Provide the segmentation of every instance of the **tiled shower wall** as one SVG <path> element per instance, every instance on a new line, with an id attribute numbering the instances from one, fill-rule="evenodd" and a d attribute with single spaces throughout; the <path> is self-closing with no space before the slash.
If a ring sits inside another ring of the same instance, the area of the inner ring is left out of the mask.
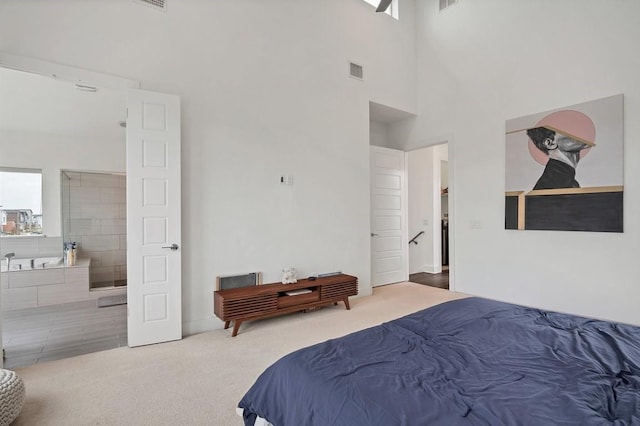
<path id="1" fill-rule="evenodd" d="M 65 172 L 62 179 L 62 192 L 64 240 L 77 242 L 78 250 L 78 257 L 91 257 L 90 275 L 91 287 L 103 286 L 106 282 L 112 285 L 117 281 L 126 280 L 126 177 L 121 175 L 81 172 Z"/>

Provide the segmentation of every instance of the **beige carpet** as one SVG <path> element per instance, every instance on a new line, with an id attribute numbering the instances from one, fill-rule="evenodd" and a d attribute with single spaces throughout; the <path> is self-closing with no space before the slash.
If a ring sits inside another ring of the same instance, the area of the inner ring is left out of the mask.
<path id="1" fill-rule="evenodd" d="M 401 283 L 375 288 L 373 296 L 352 299 L 350 312 L 340 304 L 304 314 L 300 313 L 243 324 L 237 337 L 230 337 L 230 330 L 218 330 L 188 337 L 180 341 L 135 348 L 120 348 L 32 366 L 16 370 L 25 382 L 27 393 L 24 409 L 13 425 L 242 425 L 242 420 L 235 413 L 236 404 L 265 368 L 284 355 L 296 349 L 378 324 L 448 300 L 460 298 L 466 295 L 412 283 Z"/>

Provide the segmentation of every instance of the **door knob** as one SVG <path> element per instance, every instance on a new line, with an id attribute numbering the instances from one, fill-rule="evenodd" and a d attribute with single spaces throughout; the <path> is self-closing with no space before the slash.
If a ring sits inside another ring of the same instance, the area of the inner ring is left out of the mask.
<path id="1" fill-rule="evenodd" d="M 371 233 L 371 237 L 377 236 L 380 234 L 375 233 Z"/>
<path id="2" fill-rule="evenodd" d="M 164 246 L 161 248 L 167 248 L 172 250 L 173 251 L 178 250 L 179 246 L 175 243 L 170 246 Z"/>

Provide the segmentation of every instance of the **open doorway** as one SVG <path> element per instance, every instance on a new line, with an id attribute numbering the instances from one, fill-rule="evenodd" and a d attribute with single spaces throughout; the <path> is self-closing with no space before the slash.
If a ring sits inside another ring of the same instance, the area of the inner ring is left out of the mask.
<path id="1" fill-rule="evenodd" d="M 449 195 L 448 162 L 448 143 L 427 147 L 407 152 L 408 210 L 409 248 L 409 281 L 449 290 L 449 219 L 448 215 Z"/>
<path id="2" fill-rule="evenodd" d="M 453 288 L 450 276 L 450 263 L 452 247 L 450 235 L 450 216 L 452 212 L 450 162 L 449 153 L 450 143 L 447 137 L 437 141 L 425 141 L 423 145 L 408 142 L 416 115 L 370 101 L 369 106 L 369 136 L 371 157 L 371 277 L 372 286 L 388 284 L 402 280 L 408 280 L 447 289 Z M 374 155 L 378 155 L 378 165 L 374 160 Z"/>
<path id="3" fill-rule="evenodd" d="M 126 275 L 126 235 L 120 233 L 125 228 L 126 207 L 117 205 L 125 195 L 125 130 L 120 124 L 126 117 L 126 91 L 74 85 L 70 82 L 16 70 L 0 67 L 0 166 L 17 170 L 39 170 L 42 190 L 38 198 L 42 207 L 39 218 L 42 234 L 27 237 L 6 235 L 0 238 L 0 254 L 3 261 L 2 282 L 2 339 L 5 352 L 4 367 L 13 368 L 127 345 L 126 288 L 113 285 L 99 293 L 90 290 L 92 281 L 105 275 L 100 265 L 112 266 L 114 280 L 121 277 L 121 270 Z M 77 258 L 65 259 L 63 246 L 75 243 Z M 99 305 L 98 300 L 107 295 L 121 298 L 118 303 Z M 98 185 L 95 176 L 109 176 L 115 185 Z M 97 185 L 80 187 L 81 172 L 87 184 L 91 181 Z"/>
<path id="4" fill-rule="evenodd" d="M 86 115 L 84 108 L 75 114 L 60 113 L 61 99 L 48 93 L 40 103 L 20 98 L 18 105 L 29 108 L 45 106 L 47 124 L 66 124 L 74 129 L 84 123 L 91 135 L 74 132 L 63 137 L 45 139 L 40 135 L 30 135 L 31 117 L 27 114 L 25 135 L 22 139 L 11 133 L 16 120 L 9 118 L 0 122 L 0 141 L 7 144 L 5 152 L 14 153 L 12 142 L 19 140 L 18 155 L 2 156 L 2 161 L 19 160 L 32 160 L 37 156 L 46 165 L 41 168 L 45 185 L 43 203 L 51 214 L 43 226 L 54 237 L 45 239 L 58 249 L 62 243 L 61 228 L 60 185 L 62 169 L 126 172 L 127 202 L 127 315 L 125 321 L 127 329 L 127 345 L 131 347 L 182 339 L 181 226 L 181 164 L 180 160 L 181 130 L 180 96 L 170 94 L 139 90 L 140 82 L 27 57 L 21 57 L 0 52 L 0 65 L 5 71 L 20 70 L 17 74 L 54 82 L 73 88 L 69 93 L 93 95 L 104 92 L 114 94 L 117 99 L 115 110 L 107 107 L 110 103 L 93 98 L 95 105 L 103 108 L 106 114 L 94 114 L 89 117 L 101 122 L 79 120 Z M 0 119 L 11 117 L 14 105 L 0 103 Z M 115 126 L 121 134 L 112 139 L 106 137 Z M 99 161 L 99 166 L 86 168 L 86 160 Z M 1 87 L 9 93 L 16 88 L 12 83 Z M 109 119 L 114 110 L 119 114 L 117 119 Z M 83 291 L 88 289 L 84 278 L 81 282 Z M 32 94 L 41 95 L 38 90 L 30 90 Z M 6 83 L 5 78 L 0 78 L 0 83 Z M 108 147 L 108 153 L 101 151 Z M 51 158 L 57 159 L 52 165 Z"/>

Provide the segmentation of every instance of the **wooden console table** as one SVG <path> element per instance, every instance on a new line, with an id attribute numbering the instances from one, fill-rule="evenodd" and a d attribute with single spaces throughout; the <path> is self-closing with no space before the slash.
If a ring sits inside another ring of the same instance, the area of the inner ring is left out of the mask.
<path id="1" fill-rule="evenodd" d="M 233 289 L 219 290 L 214 292 L 214 314 L 225 322 L 225 330 L 229 327 L 232 320 L 234 324 L 232 336 L 236 336 L 240 326 L 244 321 L 265 318 L 295 312 L 303 311 L 320 306 L 343 301 L 347 310 L 351 309 L 347 297 L 357 295 L 357 277 L 341 274 L 332 276 L 320 277 L 314 280 L 303 279 L 291 284 L 274 283 Z M 310 290 L 300 294 L 295 294 L 296 290 Z M 295 293 L 292 296 L 286 293 Z"/>

